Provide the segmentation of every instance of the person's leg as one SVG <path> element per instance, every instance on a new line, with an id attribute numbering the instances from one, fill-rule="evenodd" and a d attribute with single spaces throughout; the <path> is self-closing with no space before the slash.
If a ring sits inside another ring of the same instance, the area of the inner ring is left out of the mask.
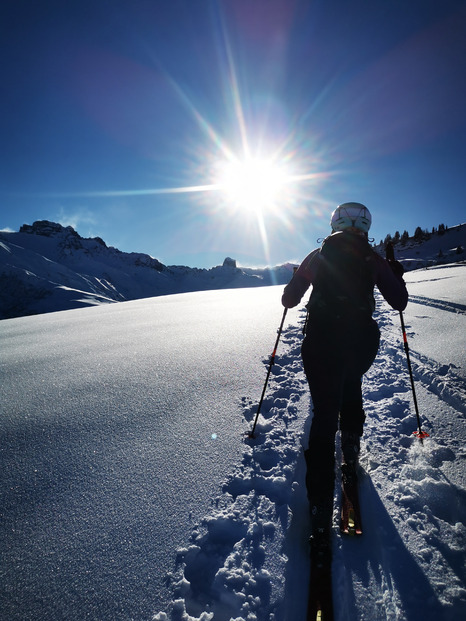
<path id="1" fill-rule="evenodd" d="M 324 327 L 314 325 L 304 340 L 302 348 L 303 363 L 310 389 L 314 412 L 309 439 L 309 447 L 305 454 L 307 467 L 306 483 L 311 513 L 311 528 L 313 532 L 330 529 L 333 508 L 335 435 L 338 428 L 338 418 L 343 381 L 343 368 L 340 353 L 340 346 Z"/>
<path id="2" fill-rule="evenodd" d="M 361 377 L 354 378 L 346 377 L 343 386 L 343 397 L 340 412 L 340 431 L 353 432 L 361 436 L 363 432 L 363 427 L 365 419 L 365 415 L 363 407 L 361 384 Z"/>
<path id="3" fill-rule="evenodd" d="M 352 332 L 352 337 L 348 349 L 348 355 L 345 362 L 345 374 L 343 383 L 342 398 L 340 413 L 340 428 L 342 436 L 342 451 L 346 463 L 353 463 L 357 460 L 359 453 L 360 438 L 363 434 L 363 429 L 365 418 L 365 413 L 363 408 L 362 389 L 361 383 L 363 374 L 369 369 L 376 357 L 379 345 L 379 328 L 373 320 L 370 324 L 362 326 Z"/>

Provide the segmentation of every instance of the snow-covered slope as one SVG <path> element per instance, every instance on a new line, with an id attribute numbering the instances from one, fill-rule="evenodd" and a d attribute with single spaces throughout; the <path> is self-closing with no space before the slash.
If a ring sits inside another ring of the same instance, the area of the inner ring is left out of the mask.
<path id="1" fill-rule="evenodd" d="M 303 310 L 289 312 L 254 440 L 244 438 L 253 421 L 282 312 L 280 301 L 282 287 L 183 294 L 1 321 L 0 363 L 3 375 L 0 425 L 1 439 L 0 618 L 7 620 L 70 619 L 157 621 L 296 621 L 306 618 L 309 530 L 303 453 L 312 416 L 310 400 L 299 356 Z M 379 299 L 377 317 L 383 334 L 379 356 L 363 383 L 367 418 L 362 454 L 361 497 L 365 533 L 359 541 L 340 538 L 335 514 L 333 570 L 337 621 L 455 621 L 466 617 L 466 509 L 465 264 L 407 273 L 406 280 L 413 297 L 405 316 L 422 425 L 431 437 L 422 444 L 411 433 L 417 428 L 398 315 Z"/>
<path id="2" fill-rule="evenodd" d="M 361 540 L 342 539 L 337 530 L 338 516 L 335 512 L 333 579 L 336 620 L 451 621 L 464 618 L 466 611 L 466 450 L 466 416 L 465 355 L 466 306 L 455 301 L 464 295 L 466 266 L 451 266 L 427 272 L 407 274 L 407 282 L 416 284 L 417 304 L 408 308 L 405 319 L 412 344 L 411 353 L 423 429 L 431 434 L 422 444 L 411 433 L 417 429 L 398 315 L 379 299 L 378 320 L 384 336 L 377 360 L 365 379 L 364 394 L 368 418 L 362 455 L 361 496 L 365 534 Z M 184 619 L 196 620 L 297 620 L 306 618 L 309 525 L 304 481 L 305 469 L 300 443 L 305 446 L 310 419 L 300 420 L 300 407 L 307 396 L 307 386 L 298 362 L 301 334 L 300 324 L 287 327 L 282 352 L 268 395 L 267 406 L 260 420 L 258 440 L 249 441 L 241 463 L 225 482 L 212 510 L 192 532 L 190 544 L 177 552 L 183 565 L 173 580 L 175 599 L 170 612 L 154 616 L 157 621 Z M 451 278 L 448 301 L 442 296 L 442 308 L 431 305 L 432 287 L 441 278 Z M 245 418 L 251 424 L 257 403 L 245 400 Z M 445 314 L 454 313 L 457 320 L 444 326 Z M 445 349 L 438 342 L 439 332 L 448 335 Z M 426 300 L 427 312 L 418 313 L 421 297 Z M 339 507 L 339 490 L 336 486 L 335 507 Z"/>
<path id="3" fill-rule="evenodd" d="M 395 251 L 396 257 L 403 265 L 406 271 L 433 266 L 458 262 L 464 262 L 466 259 L 466 224 L 459 225 L 447 228 L 429 234 L 425 232 L 418 240 L 414 236 L 410 237 L 403 243 L 399 241 L 395 244 Z M 383 243 L 375 248 L 384 256 L 384 250 Z"/>
<path id="4" fill-rule="evenodd" d="M 289 280 L 292 267 L 288 265 L 267 269 L 239 269 L 234 260 L 227 258 L 222 265 L 208 270 L 176 266 L 166 266 L 148 255 L 139 253 L 125 253 L 106 245 L 101 238 L 83 239 L 73 228 L 46 221 L 37 221 L 32 226 L 24 225 L 18 233 L 0 232 L 0 319 L 82 307 L 86 306 L 192 291 L 256 286 L 285 283 Z"/>

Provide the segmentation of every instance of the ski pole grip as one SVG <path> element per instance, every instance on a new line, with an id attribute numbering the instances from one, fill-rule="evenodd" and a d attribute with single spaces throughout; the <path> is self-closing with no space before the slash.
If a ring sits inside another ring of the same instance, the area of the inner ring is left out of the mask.
<path id="1" fill-rule="evenodd" d="M 387 242 L 385 249 L 385 256 L 388 262 L 389 261 L 395 261 L 394 248 L 393 243 L 391 242 Z"/>

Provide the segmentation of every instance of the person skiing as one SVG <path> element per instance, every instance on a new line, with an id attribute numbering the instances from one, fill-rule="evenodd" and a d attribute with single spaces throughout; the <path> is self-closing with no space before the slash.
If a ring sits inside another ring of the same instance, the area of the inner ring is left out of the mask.
<path id="1" fill-rule="evenodd" d="M 401 311 L 407 306 L 408 295 L 402 275 L 404 270 L 399 262 L 385 260 L 373 250 L 368 241 L 368 233 L 372 219 L 368 208 L 358 202 L 340 204 L 331 215 L 332 233 L 323 242 L 321 247 L 314 250 L 304 259 L 283 292 L 282 303 L 285 308 L 292 308 L 298 304 L 309 287 L 313 286 L 309 302 L 305 333 L 301 351 L 304 369 L 310 389 L 314 413 L 310 431 L 308 449 L 305 453 L 307 467 L 306 482 L 311 514 L 311 543 L 320 538 L 328 542 L 331 528 L 333 508 L 335 435 L 340 424 L 343 461 L 356 468 L 365 418 L 362 396 L 362 377 L 372 365 L 378 350 L 380 333 L 377 323 L 372 317 L 375 306 L 373 291 L 375 285 L 393 309 Z"/>

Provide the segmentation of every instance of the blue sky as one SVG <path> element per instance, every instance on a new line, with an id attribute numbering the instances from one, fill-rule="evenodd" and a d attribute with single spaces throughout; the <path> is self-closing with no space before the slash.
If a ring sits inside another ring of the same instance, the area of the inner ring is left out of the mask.
<path id="1" fill-rule="evenodd" d="M 262 265 L 302 259 L 327 232 L 331 212 L 341 201 L 365 202 L 374 216 L 371 233 L 377 242 L 391 232 L 465 222 L 466 116 L 466 6 L 462 0 L 397 0 L 112 0 L 46 1 L 4 0 L 0 6 L 1 96 L 0 229 L 18 230 L 21 225 L 43 218 L 73 225 L 82 236 L 99 236 L 120 250 L 146 252 L 167 264 L 212 267 L 229 255 L 243 265 Z M 225 163 L 273 162 L 272 179 L 287 179 L 259 205 L 252 187 L 248 202 L 224 186 L 218 172 Z"/>

